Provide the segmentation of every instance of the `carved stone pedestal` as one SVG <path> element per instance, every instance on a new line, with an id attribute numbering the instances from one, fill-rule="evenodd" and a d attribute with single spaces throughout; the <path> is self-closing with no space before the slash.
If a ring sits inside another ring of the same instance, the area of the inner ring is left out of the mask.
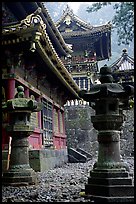
<path id="1" fill-rule="evenodd" d="M 133 94 L 133 89 L 130 85 L 125 89 L 120 85 L 112 82 L 113 80 L 110 68 L 103 66 L 100 71 L 101 75 L 100 80 L 101 84 L 94 85 L 90 91 L 81 91 L 80 94 L 84 100 L 89 101 L 90 105 L 93 101 L 93 108 L 95 109 L 96 115 L 91 117 L 91 120 L 95 129 L 98 130 L 98 141 L 99 145 L 98 148 L 98 161 L 94 164 L 93 169 L 90 173 L 90 177 L 88 178 L 88 182 L 85 186 L 85 197 L 97 202 L 134 202 L 134 186 L 131 178 L 129 174 L 129 169 L 127 164 L 121 161 L 120 156 L 120 133 L 121 127 L 123 123 L 124 117 L 122 113 L 123 105 L 119 105 L 129 100 L 129 96 Z"/>
<path id="2" fill-rule="evenodd" d="M 3 111 L 8 111 L 10 116 L 10 122 L 8 126 L 7 125 L 7 130 L 10 134 L 12 138 L 11 149 L 11 155 L 9 168 L 7 172 L 3 173 L 2 184 L 5 185 L 10 185 L 15 186 L 26 185 L 35 184 L 37 183 L 37 179 L 35 171 L 30 167 L 29 162 L 29 145 L 28 138 L 32 133 L 34 131 L 34 127 L 31 124 L 30 117 L 32 112 L 37 112 L 41 110 L 41 104 L 34 100 L 29 99 L 24 97 L 24 89 L 22 86 L 18 86 L 17 90 L 18 92 L 16 98 L 9 100 L 5 103 L 3 107 Z"/>
<path id="3" fill-rule="evenodd" d="M 11 146 L 12 151 L 10 165 L 10 167 L 8 171 L 3 173 L 2 184 L 5 185 L 19 186 L 22 185 L 30 185 L 35 184 L 37 183 L 37 179 L 35 171 L 30 167 L 29 163 L 28 140 L 28 135 L 27 137 L 24 135 L 17 136 L 15 133 L 12 138 L 12 148 Z"/>

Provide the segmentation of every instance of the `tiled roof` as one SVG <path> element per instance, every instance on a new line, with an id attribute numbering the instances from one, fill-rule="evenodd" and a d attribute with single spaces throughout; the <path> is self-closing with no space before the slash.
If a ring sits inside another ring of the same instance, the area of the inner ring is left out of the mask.
<path id="1" fill-rule="evenodd" d="M 83 26 L 88 29 L 92 29 L 92 26 L 88 23 L 87 23 L 74 14 L 72 9 L 70 9 L 70 8 L 67 4 L 66 10 L 63 11 L 63 14 L 60 19 L 56 22 L 56 26 L 58 27 L 60 23 L 64 20 L 67 15 L 71 16 L 72 19 L 75 20 Z"/>
<path id="2" fill-rule="evenodd" d="M 123 49 L 123 52 L 121 57 L 110 66 L 111 67 L 113 71 L 118 71 L 116 70 L 121 71 L 125 71 L 134 70 L 134 59 L 132 57 L 128 56 L 127 50 L 125 49 Z"/>
<path id="3" fill-rule="evenodd" d="M 63 10 L 63 15 L 61 17 L 56 23 L 56 25 L 58 28 L 59 29 L 60 24 L 64 21 L 67 15 L 68 15 L 71 17 L 71 21 L 76 21 L 78 25 L 80 25 L 83 29 L 84 27 L 84 31 L 73 31 L 75 30 L 68 32 L 61 32 L 62 35 L 66 37 L 66 36 L 70 37 L 68 36 L 74 36 L 87 35 L 94 34 L 98 32 L 104 32 L 110 30 L 112 25 L 111 24 L 109 21 L 108 23 L 103 25 L 95 26 L 90 25 L 90 23 L 87 23 L 81 19 L 73 13 L 72 8 L 71 10 L 67 4 L 66 10 L 64 12 Z"/>
<path id="4" fill-rule="evenodd" d="M 58 45 L 58 49 L 56 47 L 56 51 L 57 50 L 59 50 L 59 54 L 61 55 L 65 55 L 65 56 L 70 53 L 72 53 L 72 50 L 68 47 L 59 31 L 55 25 L 47 9 L 42 2 L 5 2 L 4 3 L 12 12 L 16 18 L 18 20 L 15 22 L 10 22 L 3 25 L 2 24 L 3 28 L 5 25 L 6 27 L 10 25 L 12 26 L 13 25 L 20 23 L 21 20 L 26 18 L 29 15 L 33 13 L 35 13 L 36 10 L 41 9 L 41 10 L 39 13 L 44 23 L 45 25 L 46 23 L 46 29 L 48 33 L 48 34 L 52 40 L 52 43 L 57 47 Z"/>
<path id="5" fill-rule="evenodd" d="M 102 33 L 104 33 L 110 30 L 111 28 L 111 24 L 107 24 L 107 25 L 98 26 L 96 27 L 92 27 L 92 29 L 91 30 L 83 31 L 77 31 L 65 32 L 61 32 L 62 36 L 65 37 L 80 36 L 89 36 L 96 35 L 96 36 Z"/>
<path id="6" fill-rule="evenodd" d="M 47 17 L 49 22 L 50 22 L 51 28 L 52 26 L 54 33 L 55 31 L 55 34 L 60 42 L 61 46 L 62 44 L 63 49 L 65 49 L 67 53 L 72 53 L 72 51 L 69 46 L 68 47 L 64 40 L 62 36 L 54 23 L 47 8 L 45 7 L 44 3 L 41 2 L 41 3 L 38 4 L 42 7 L 42 12 L 45 13 Z"/>
<path id="7" fill-rule="evenodd" d="M 39 9 L 33 13 L 29 15 L 19 23 L 12 25 L 4 27 L 3 26 L 2 33 L 2 38 L 3 36 L 2 43 L 3 45 L 14 44 L 23 41 L 28 41 L 33 40 L 36 44 L 37 49 L 41 55 L 45 60 L 48 64 L 49 66 L 57 76 L 60 80 L 70 91 L 72 93 L 78 98 L 78 94 L 79 88 L 75 82 L 73 80 L 71 76 L 62 62 L 59 57 L 54 47 L 46 30 L 46 25 L 43 21 L 40 15 L 41 9 L 37 8 Z M 12 36 L 12 39 L 9 40 L 8 36 Z"/>

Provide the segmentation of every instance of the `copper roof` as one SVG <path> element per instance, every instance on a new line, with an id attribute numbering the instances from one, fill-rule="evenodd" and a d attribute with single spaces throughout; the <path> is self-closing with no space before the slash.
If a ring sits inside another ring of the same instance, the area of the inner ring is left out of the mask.
<path id="1" fill-rule="evenodd" d="M 94 27 L 93 26 L 91 30 L 83 31 L 75 31 L 71 32 L 73 31 L 69 32 L 61 32 L 62 36 L 66 38 L 66 37 L 79 36 L 93 36 L 91 35 L 95 36 L 93 35 L 97 36 L 101 34 L 102 33 L 104 33 L 111 29 L 111 25 L 109 24 L 100 26 Z"/>
<path id="2" fill-rule="evenodd" d="M 134 59 L 132 57 L 128 56 L 127 50 L 125 49 L 123 49 L 121 57 L 117 60 L 110 66 L 114 72 L 115 71 L 117 70 L 120 71 L 127 71 L 134 70 Z"/>
<path id="3" fill-rule="evenodd" d="M 56 23 L 56 26 L 59 27 L 59 24 L 64 20 L 67 15 L 71 16 L 72 19 L 76 21 L 81 25 L 84 26 L 88 31 L 88 29 L 92 29 L 92 26 L 88 23 L 87 23 L 74 14 L 72 9 L 69 9 L 71 8 L 67 5 L 66 9 L 64 11 L 63 9 L 63 14 L 60 18 Z"/>
<path id="4" fill-rule="evenodd" d="M 56 25 L 58 28 L 59 29 L 61 23 L 65 21 L 66 16 L 70 16 L 71 17 L 71 21 L 76 21 L 78 25 L 80 25 L 84 31 L 77 31 L 73 30 L 69 32 L 61 32 L 61 33 L 63 36 L 64 37 L 78 36 L 83 35 L 81 36 L 86 36 L 91 34 L 92 35 L 96 34 L 100 32 L 105 32 L 109 30 L 111 30 L 112 25 L 111 24 L 109 21 L 108 23 L 103 25 L 95 26 L 90 25 L 90 23 L 87 23 L 81 19 L 73 13 L 72 8 L 71 10 L 67 4 L 66 10 L 63 11 L 63 15 L 60 18 L 56 23 Z"/>

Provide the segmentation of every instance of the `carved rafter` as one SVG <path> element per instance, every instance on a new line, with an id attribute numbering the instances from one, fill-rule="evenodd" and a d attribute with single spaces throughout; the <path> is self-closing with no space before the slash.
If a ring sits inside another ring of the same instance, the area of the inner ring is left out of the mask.
<path id="1" fill-rule="evenodd" d="M 2 29 L 2 33 L 5 34 L 13 33 L 19 31 L 23 29 L 23 30 L 28 28 L 29 27 L 36 26 L 34 25 L 40 24 L 43 30 L 47 29 L 46 28 L 46 24 L 43 21 L 40 15 L 38 14 L 41 12 L 41 8 L 38 8 L 35 12 L 29 15 L 18 24 L 17 24 L 10 26 L 5 27 Z"/>

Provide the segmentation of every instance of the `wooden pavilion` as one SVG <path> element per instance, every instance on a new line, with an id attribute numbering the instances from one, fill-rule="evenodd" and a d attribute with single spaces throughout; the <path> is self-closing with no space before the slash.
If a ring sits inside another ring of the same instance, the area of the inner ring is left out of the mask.
<path id="1" fill-rule="evenodd" d="M 134 59 L 128 55 L 128 53 L 126 49 L 123 49 L 122 52 L 121 56 L 112 64 L 110 66 L 113 72 L 114 82 L 116 82 L 122 84 L 124 86 L 129 84 L 134 86 Z"/>
<path id="2" fill-rule="evenodd" d="M 91 84 L 94 83 L 97 78 L 97 77 L 96 73 L 99 71 L 97 62 L 102 60 L 109 59 L 111 55 L 111 24 L 110 22 L 106 24 L 98 26 L 94 26 L 84 21 L 74 14 L 72 10 L 67 6 L 59 20 L 56 23 L 56 25 L 64 39 L 67 44 L 72 47 L 73 51 L 74 52 L 70 55 L 66 57 L 62 57 L 65 65 L 69 72 L 72 74 L 73 78 L 81 89 L 90 89 Z"/>

